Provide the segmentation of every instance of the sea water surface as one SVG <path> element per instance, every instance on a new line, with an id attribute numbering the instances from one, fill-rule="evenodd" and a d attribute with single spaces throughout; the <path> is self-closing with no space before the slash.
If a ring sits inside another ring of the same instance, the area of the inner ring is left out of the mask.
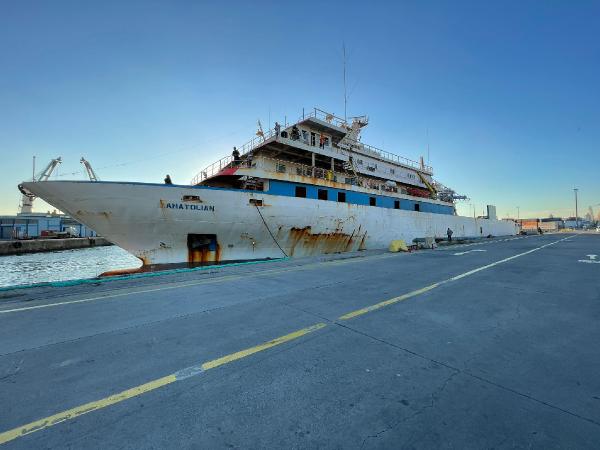
<path id="1" fill-rule="evenodd" d="M 5 287 L 19 285 L 26 285 L 35 283 L 90 278 L 94 278 L 107 271 L 119 269 L 137 268 L 141 266 L 140 260 L 119 247 L 114 246 L 108 246 L 69 250 L 9 256 L 0 256 L 0 287 Z"/>

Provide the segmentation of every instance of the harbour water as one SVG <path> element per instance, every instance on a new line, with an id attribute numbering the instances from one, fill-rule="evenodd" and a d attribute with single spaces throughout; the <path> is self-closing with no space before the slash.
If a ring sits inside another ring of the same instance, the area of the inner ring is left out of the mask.
<path id="1" fill-rule="evenodd" d="M 141 267 L 141 261 L 117 246 L 104 246 L 91 248 L 39 253 L 0 257 L 0 287 L 31 284 L 35 283 L 88 278 L 96 277 L 102 273 L 110 270 L 136 268 Z"/>

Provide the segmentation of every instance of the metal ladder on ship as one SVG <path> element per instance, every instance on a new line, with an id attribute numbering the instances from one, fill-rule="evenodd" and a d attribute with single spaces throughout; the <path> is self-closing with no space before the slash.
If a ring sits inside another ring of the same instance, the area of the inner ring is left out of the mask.
<path id="1" fill-rule="evenodd" d="M 351 175 L 353 176 L 351 178 L 353 181 L 358 180 L 358 175 L 355 169 L 352 159 L 351 155 L 348 161 L 344 161 L 342 165 L 345 171 Z"/>

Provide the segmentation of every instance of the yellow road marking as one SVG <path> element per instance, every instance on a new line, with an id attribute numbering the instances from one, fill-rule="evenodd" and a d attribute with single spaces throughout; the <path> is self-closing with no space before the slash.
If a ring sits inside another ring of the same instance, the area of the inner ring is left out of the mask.
<path id="1" fill-rule="evenodd" d="M 2 433 L 0 433 L 0 445 L 15 439 L 52 426 L 88 413 L 114 404 L 159 388 L 177 381 L 176 375 L 170 375 L 118 393 L 100 400 L 90 402 L 27 424 Z"/>
<path id="2" fill-rule="evenodd" d="M 175 286 L 169 286 L 157 288 L 111 294 L 75 300 L 64 301 L 40 305 L 2 310 L 0 310 L 0 314 L 16 312 L 46 308 L 72 304 L 85 303 L 99 300 L 123 297 L 130 295 L 174 289 L 175 289 L 204 284 L 208 284 L 220 281 L 226 281 L 240 278 L 240 276 L 227 276 L 216 279 L 203 280 L 198 282 L 185 284 L 178 284 Z"/>
<path id="3" fill-rule="evenodd" d="M 110 396 L 78 406 L 10 430 L 0 433 L 0 445 L 15 439 L 78 417 L 83 415 L 112 405 L 157 389 L 193 375 L 221 366 L 293 340 L 326 327 L 325 323 L 319 323 L 314 325 L 288 334 L 259 345 L 203 363 L 200 367 L 190 367 L 166 376 L 126 390 Z"/>
<path id="4" fill-rule="evenodd" d="M 293 340 L 327 326 L 323 323 L 319 323 L 312 326 L 290 333 L 254 347 L 250 348 L 206 362 L 198 367 L 191 367 L 99 400 L 87 403 L 79 406 L 7 431 L 0 434 L 0 444 L 5 443 L 34 432 L 53 426 L 57 424 L 109 406 L 154 390 L 177 381 L 229 363 Z M 339 317 L 340 320 L 348 320 L 422 294 L 448 282 L 455 281 L 478 272 L 531 253 L 571 238 L 575 236 L 569 236 L 562 239 L 472 270 L 448 279 L 402 295 L 346 314 Z M 168 288 L 140 291 L 147 292 L 168 289 Z M 85 299 L 75 302 L 90 301 L 92 299 Z"/>
<path id="5" fill-rule="evenodd" d="M 134 291 L 121 292 L 113 294 L 103 295 L 75 300 L 68 300 L 59 302 L 16 308 L 0 310 L 0 314 L 19 312 L 75 304 L 91 302 L 101 300 L 112 299 L 131 295 L 162 291 L 202 285 L 235 280 L 250 277 L 281 274 L 294 271 L 311 269 L 325 263 L 333 265 L 347 264 L 349 263 L 375 259 L 383 259 L 397 255 L 385 255 L 362 256 L 355 258 L 347 258 L 343 259 L 312 263 L 305 265 L 301 265 L 285 268 L 268 270 L 257 272 L 248 272 L 237 275 L 229 275 L 183 284 L 179 283 L 174 285 Z"/>
<path id="6" fill-rule="evenodd" d="M 305 328 L 277 338 L 257 346 L 247 349 L 210 361 L 203 363 L 201 367 L 204 370 L 209 370 L 248 356 L 298 338 L 314 331 L 324 328 L 327 325 L 323 323 L 318 323 L 318 324 Z"/>
<path id="7" fill-rule="evenodd" d="M 387 300 L 344 314 L 337 319 L 341 320 L 348 320 L 382 308 L 422 294 L 431 290 L 441 285 L 464 278 L 471 275 L 517 258 L 529 254 L 573 237 L 575 236 L 569 236 L 567 237 L 535 248 L 527 251 L 480 267 L 430 285 L 425 287 L 402 295 L 391 299 Z"/>
<path id="8" fill-rule="evenodd" d="M 398 255 L 382 254 L 384 255 L 362 256 L 351 258 L 345 258 L 312 263 L 285 268 L 268 270 L 257 272 L 248 272 L 237 275 L 227 275 L 210 279 L 189 283 L 179 283 L 174 285 L 142 290 L 122 292 L 118 293 L 86 298 L 77 300 L 69 300 L 65 301 L 25 307 L 0 310 L 0 314 L 12 313 L 17 312 L 47 308 L 73 304 L 86 303 L 101 300 L 111 299 L 133 295 L 196 286 L 240 279 L 252 276 L 274 275 L 294 271 L 311 269 L 322 264 L 339 265 L 368 260 L 373 260 L 391 258 Z M 481 243 L 475 243 L 473 244 L 465 244 L 454 246 L 455 248 L 464 246 L 477 245 Z M 513 238 L 513 240 L 523 238 Z M 450 250 L 445 248 L 443 251 Z"/>
<path id="9" fill-rule="evenodd" d="M 348 313 L 339 317 L 340 320 L 348 320 L 367 313 L 408 299 L 424 293 L 433 289 L 439 286 L 439 283 L 435 283 L 428 286 L 402 295 L 358 310 Z"/>

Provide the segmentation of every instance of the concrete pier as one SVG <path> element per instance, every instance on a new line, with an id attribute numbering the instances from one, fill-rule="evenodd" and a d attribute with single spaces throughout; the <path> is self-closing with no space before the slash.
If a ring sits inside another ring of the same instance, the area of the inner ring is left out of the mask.
<path id="1" fill-rule="evenodd" d="M 0 443 L 9 448 L 211 448 L 475 448 L 597 448 L 600 441 L 600 325 L 600 263 L 583 263 L 600 254 L 600 235 L 559 234 L 508 238 L 402 254 L 379 252 L 319 257 L 66 287 L 44 287 L 0 292 Z"/>
<path id="2" fill-rule="evenodd" d="M 48 239 L 14 240 L 5 241 L 0 240 L 0 256 L 53 251 L 75 249 L 86 248 L 100 246 L 113 245 L 103 237 L 86 237 L 84 238 Z"/>

